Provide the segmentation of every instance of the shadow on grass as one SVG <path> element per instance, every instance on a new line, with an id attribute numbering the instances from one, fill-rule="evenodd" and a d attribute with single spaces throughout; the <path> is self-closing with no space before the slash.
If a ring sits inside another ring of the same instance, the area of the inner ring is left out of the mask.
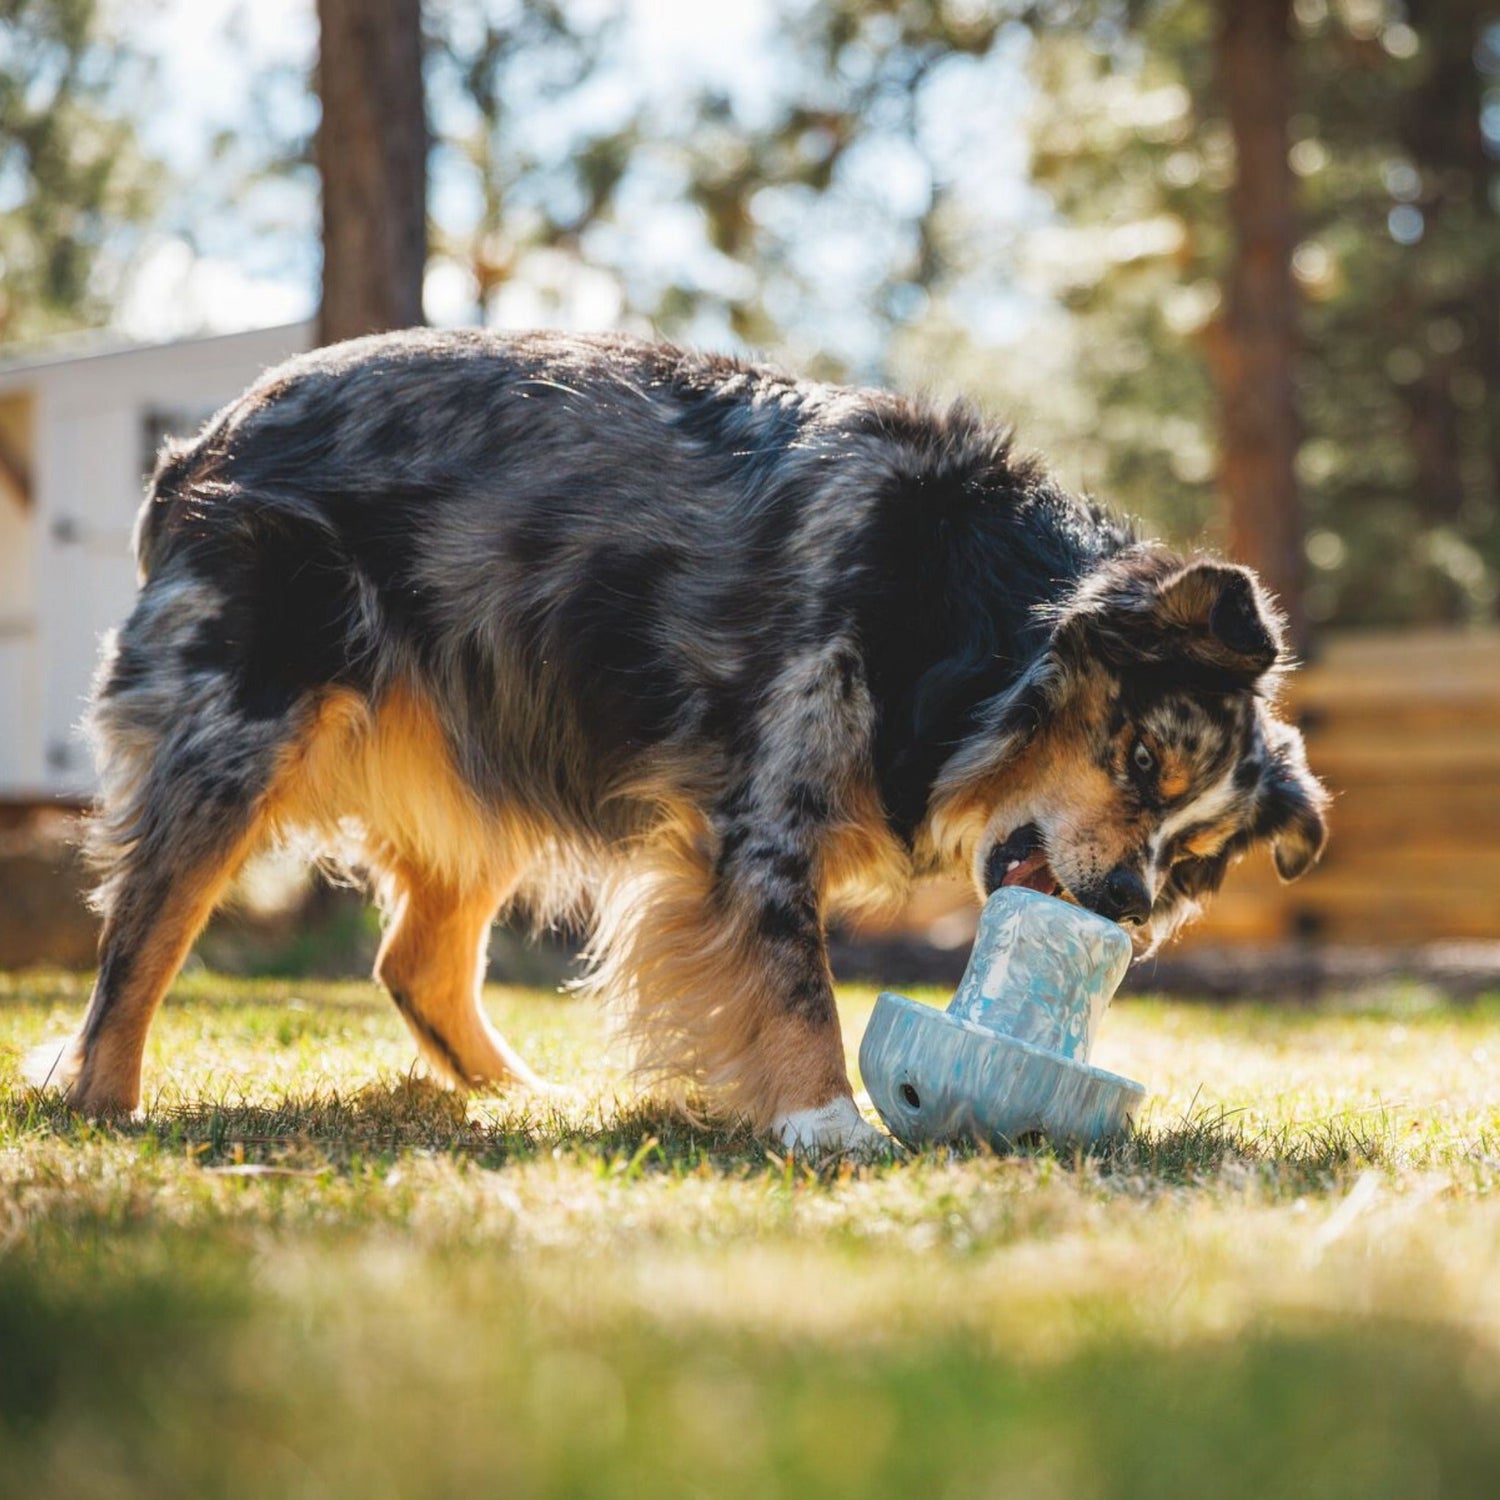
<path id="1" fill-rule="evenodd" d="M 136 1139 L 155 1148 L 190 1153 L 203 1167 L 258 1166 L 337 1171 L 389 1161 L 411 1150 L 466 1158 L 490 1168 L 556 1151 L 599 1157 L 604 1166 L 631 1171 L 700 1169 L 704 1164 L 730 1172 L 764 1166 L 773 1159 L 747 1128 L 698 1124 L 672 1104 L 650 1099 L 622 1104 L 605 1098 L 572 1108 L 541 1100 L 481 1100 L 476 1114 L 466 1096 L 416 1076 L 376 1082 L 346 1094 L 335 1091 L 287 1095 L 271 1104 L 221 1100 L 181 1106 L 149 1105 L 141 1116 L 98 1124 L 75 1113 L 55 1091 L 29 1090 L 9 1101 L 5 1111 L 15 1132 L 41 1131 L 79 1140 L 112 1136 Z"/>
<path id="2" fill-rule="evenodd" d="M 1238 1167 L 1273 1169 L 1283 1182 L 1305 1178 L 1309 1186 L 1324 1186 L 1329 1177 L 1378 1165 L 1387 1158 L 1389 1132 L 1383 1115 L 1374 1118 L 1350 1117 L 1251 1130 L 1236 1112 L 1220 1109 L 1191 1113 L 1175 1126 L 1138 1133 L 1101 1151 L 1097 1159 L 1102 1172 L 1114 1176 L 1144 1175 L 1169 1185 L 1189 1185 L 1203 1176 Z"/>
<path id="3" fill-rule="evenodd" d="M 153 1151 L 187 1152 L 203 1168 L 336 1173 L 386 1164 L 411 1151 L 460 1157 L 490 1169 L 552 1153 L 596 1158 L 601 1170 L 632 1175 L 705 1171 L 737 1176 L 762 1170 L 830 1182 L 856 1175 L 959 1162 L 1005 1159 L 1087 1174 L 1122 1190 L 1191 1186 L 1234 1173 L 1261 1173 L 1285 1191 L 1326 1191 L 1330 1184 L 1387 1159 L 1389 1132 L 1382 1117 L 1341 1119 L 1252 1130 L 1234 1112 L 1210 1109 L 1091 1151 L 1071 1150 L 1042 1141 L 1001 1158 L 984 1146 L 934 1148 L 865 1166 L 837 1158 L 821 1163 L 791 1163 L 759 1141 L 747 1127 L 696 1121 L 672 1103 L 650 1099 L 622 1102 L 607 1097 L 565 1107 L 545 1100 L 481 1100 L 476 1110 L 464 1096 L 417 1076 L 372 1083 L 351 1093 L 290 1094 L 270 1104 L 222 1100 L 182 1106 L 156 1105 L 137 1118 L 99 1125 L 78 1116 L 53 1092 L 26 1091 L 4 1107 L 13 1133 L 41 1132 L 82 1140 L 113 1135 L 138 1140 Z"/>

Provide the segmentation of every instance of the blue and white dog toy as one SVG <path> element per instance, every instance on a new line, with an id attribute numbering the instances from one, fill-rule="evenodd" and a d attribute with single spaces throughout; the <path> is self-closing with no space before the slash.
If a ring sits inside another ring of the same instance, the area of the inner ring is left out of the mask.
<path id="1" fill-rule="evenodd" d="M 997 891 L 987 900 L 964 978 L 946 1012 L 889 992 L 880 994 L 860 1048 L 860 1066 L 865 1086 L 885 1125 L 907 1147 L 975 1139 L 1005 1151 L 1039 1134 L 1061 1145 L 1087 1146 L 1127 1133 L 1146 1094 L 1142 1085 L 1088 1064 L 1098 1026 L 1132 958 L 1132 943 L 1120 927 L 1078 906 L 1014 885 Z"/>

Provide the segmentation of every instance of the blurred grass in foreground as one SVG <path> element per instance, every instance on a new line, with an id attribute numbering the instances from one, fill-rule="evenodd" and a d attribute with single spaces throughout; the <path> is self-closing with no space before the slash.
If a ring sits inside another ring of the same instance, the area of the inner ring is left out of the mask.
<path id="1" fill-rule="evenodd" d="M 17 1086 L 19 1054 L 75 1020 L 87 987 L 58 975 L 0 981 L 0 1496 L 55 1497 L 578 1495 L 729 1496 L 1284 1497 L 1366 1500 L 1495 1495 L 1500 1455 L 1500 1001 L 1450 1011 L 1394 994 L 1339 1013 L 1124 1004 L 1110 1017 L 1098 1061 L 1145 1081 L 1155 1096 L 1138 1140 L 1091 1160 L 931 1156 L 873 1169 L 814 1172 L 622 1096 L 595 1011 L 552 996 L 495 990 L 490 1011 L 532 1062 L 584 1092 L 561 1109 L 456 1099 L 410 1076 L 411 1048 L 393 1010 L 366 986 L 253 984 L 199 975 L 183 982 L 158 1024 L 148 1056 L 149 1117 L 123 1131 L 96 1130 Z M 862 1031 L 870 996 L 848 996 L 850 1046 Z"/>

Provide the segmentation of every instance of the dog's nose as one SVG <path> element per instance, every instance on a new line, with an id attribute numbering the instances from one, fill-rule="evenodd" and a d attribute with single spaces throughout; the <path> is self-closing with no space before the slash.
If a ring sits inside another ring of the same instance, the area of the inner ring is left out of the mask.
<path id="1" fill-rule="evenodd" d="M 1101 899 L 1096 909 L 1100 915 L 1124 925 L 1142 925 L 1149 919 L 1152 907 L 1151 895 L 1143 879 L 1133 871 L 1120 865 L 1107 876 L 1102 888 Z"/>

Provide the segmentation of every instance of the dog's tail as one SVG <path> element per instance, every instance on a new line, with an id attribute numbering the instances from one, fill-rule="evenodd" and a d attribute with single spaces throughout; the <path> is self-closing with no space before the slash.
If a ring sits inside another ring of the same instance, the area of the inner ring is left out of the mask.
<path id="1" fill-rule="evenodd" d="M 212 498 L 223 499 L 227 487 L 222 483 L 227 431 L 235 416 L 238 403 L 232 403 L 215 414 L 195 437 L 184 440 L 168 437 L 158 450 L 157 459 L 133 531 L 133 548 L 140 584 L 145 585 L 160 561 L 174 520 L 180 520 L 195 498 L 201 502 Z"/>
<path id="2" fill-rule="evenodd" d="M 161 548 L 171 514 L 181 503 L 199 465 L 200 441 L 184 442 L 168 439 L 159 451 L 156 465 L 137 516 L 133 534 L 133 547 L 139 581 L 143 586 L 150 576 Z"/>

